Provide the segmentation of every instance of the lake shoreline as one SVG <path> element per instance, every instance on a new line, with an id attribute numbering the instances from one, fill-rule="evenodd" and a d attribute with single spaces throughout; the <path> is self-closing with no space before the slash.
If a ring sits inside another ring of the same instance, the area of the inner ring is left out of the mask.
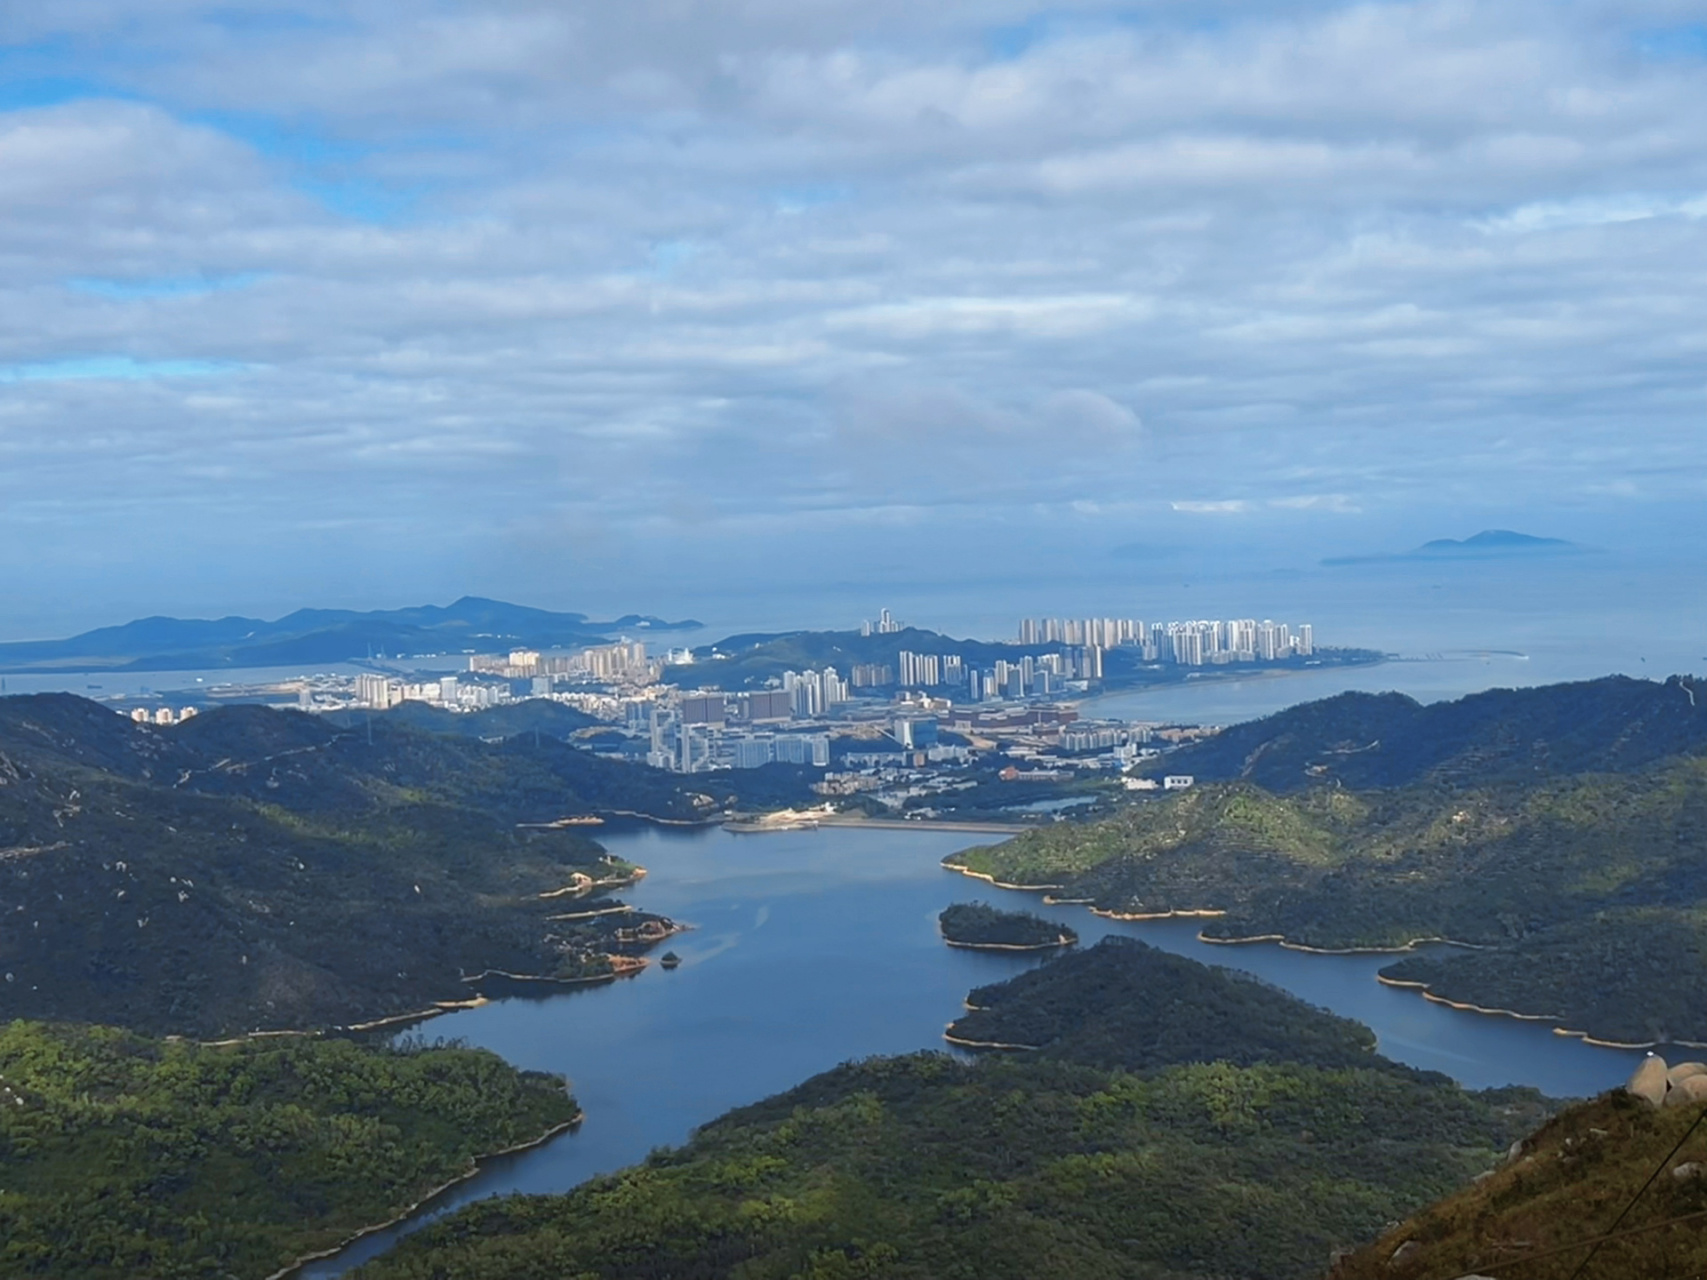
<path id="1" fill-rule="evenodd" d="M 538 1137 L 492 1152 L 473 1157 L 470 1167 L 462 1174 L 428 1191 L 411 1204 L 386 1221 L 362 1227 L 336 1244 L 298 1257 L 284 1267 L 268 1275 L 264 1280 L 290 1280 L 313 1263 L 334 1258 L 362 1240 L 399 1225 L 417 1215 L 436 1198 L 477 1176 L 487 1164 L 495 1160 L 542 1147 L 557 1137 L 578 1128 L 585 1119 L 585 1110 L 578 1108 L 575 1116 L 551 1127 Z"/>

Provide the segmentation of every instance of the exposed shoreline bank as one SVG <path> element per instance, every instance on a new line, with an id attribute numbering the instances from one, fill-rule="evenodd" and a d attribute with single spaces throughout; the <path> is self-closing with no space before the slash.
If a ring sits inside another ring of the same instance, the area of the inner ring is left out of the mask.
<path id="1" fill-rule="evenodd" d="M 1059 950 L 1076 945 L 1076 938 L 1069 938 L 1065 935 L 1060 935 L 1055 941 L 1025 944 L 1011 943 L 980 943 L 959 941 L 945 937 L 943 939 L 945 945 L 967 949 L 993 951 L 1024 952 L 1047 951 Z"/>
<path id="2" fill-rule="evenodd" d="M 1316 947 L 1290 940 L 1287 935 L 1275 933 L 1229 938 L 1212 936 L 1199 930 L 1197 940 L 1205 944 L 1233 946 L 1267 943 L 1288 951 L 1325 956 L 1398 955 L 1413 953 L 1421 946 L 1440 945 L 1473 950 L 1487 950 L 1481 945 L 1441 936 L 1418 936 L 1401 945 L 1334 948 Z M 976 871 L 944 858 L 942 868 L 980 880 L 999 888 L 1040 894 L 1045 905 L 1084 905 L 1092 915 L 1124 922 L 1142 922 L 1186 918 L 1216 918 L 1226 916 L 1225 910 L 1204 908 L 1180 909 L 1150 913 L 1124 913 L 1092 905 L 1095 900 L 1054 898 L 1048 891 L 1065 887 L 1060 885 L 1021 885 L 999 881 L 992 874 Z M 1562 1016 L 1489 1008 L 1440 996 L 1431 991 L 1425 983 L 1389 978 L 1377 972 L 1376 981 L 1390 987 L 1417 991 L 1424 999 L 1459 1011 L 1506 1017 L 1521 1021 L 1559 1023 Z M 1681 1039 L 1633 1043 L 1599 1037 L 1591 1033 L 1553 1025 L 1553 1034 L 1574 1038 L 1594 1047 L 1622 1050 L 1648 1050 L 1667 1044 L 1707 1049 L 1707 1043 Z"/>
<path id="3" fill-rule="evenodd" d="M 418 1214 L 434 1200 L 478 1175 L 484 1166 L 494 1160 L 541 1147 L 555 1138 L 579 1127 L 585 1118 L 585 1110 L 578 1108 L 575 1116 L 552 1127 L 537 1137 L 493 1152 L 475 1156 L 464 1173 L 428 1191 L 407 1207 L 385 1221 L 362 1227 L 335 1245 L 300 1256 L 284 1267 L 268 1275 L 264 1280 L 290 1280 L 311 1264 L 334 1257 L 368 1237 L 396 1226 Z"/>

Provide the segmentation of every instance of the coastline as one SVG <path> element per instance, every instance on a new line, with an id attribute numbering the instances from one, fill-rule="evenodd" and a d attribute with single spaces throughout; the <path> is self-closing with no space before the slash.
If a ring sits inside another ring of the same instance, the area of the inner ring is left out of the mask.
<path id="1" fill-rule="evenodd" d="M 1331 948 L 1314 947 L 1289 940 L 1285 934 L 1266 934 L 1231 938 L 1215 937 L 1199 931 L 1196 939 L 1207 944 L 1237 946 L 1269 942 L 1289 951 L 1328 956 L 1409 954 L 1424 945 L 1442 945 L 1474 950 L 1485 950 L 1485 946 L 1440 936 L 1418 936 L 1399 946 Z M 1085 905 L 1093 915 L 1120 921 L 1148 921 L 1181 918 L 1214 918 L 1227 914 L 1220 909 L 1181 909 L 1152 913 L 1122 913 L 1090 905 L 1093 900 L 1055 898 L 1045 891 L 1064 886 L 1015 885 L 999 881 L 992 875 L 956 865 L 944 859 L 942 867 L 1005 889 L 1042 893 L 1042 900 L 1049 905 Z M 1528 1014 L 1457 1001 L 1433 993 L 1426 983 L 1389 978 L 1377 972 L 1376 981 L 1390 987 L 1415 990 L 1426 1000 L 1463 1012 L 1506 1017 L 1521 1021 L 1560 1023 L 1560 1015 Z M 1586 1032 L 1553 1025 L 1553 1034 L 1578 1039 L 1591 1046 L 1622 1050 L 1651 1050 L 1667 1044 L 1707 1050 L 1707 1043 L 1682 1039 L 1633 1043 L 1601 1038 Z M 1028 1047 L 963 1041 L 945 1034 L 949 1042 L 969 1048 L 1022 1049 Z M 1048 947 L 1008 947 L 1014 950 L 1040 950 Z"/>
<path id="2" fill-rule="evenodd" d="M 534 974 L 519 974 L 507 971 L 490 969 L 462 978 L 463 982 L 473 984 L 489 978 L 500 978 L 515 982 L 545 985 L 568 986 L 602 983 L 637 974 L 649 965 L 650 961 L 644 957 L 634 957 L 611 954 L 605 957 L 611 961 L 612 968 L 609 972 L 575 977 L 562 977 Z"/>
<path id="3" fill-rule="evenodd" d="M 1058 950 L 1076 945 L 1076 939 L 1069 939 L 1064 933 L 1052 942 L 1026 944 L 962 942 L 943 937 L 945 945 L 967 949 L 997 951 L 1010 951 L 1025 952 Z"/>
<path id="4" fill-rule="evenodd" d="M 1039 828 L 1035 824 L 1001 823 L 996 821 L 918 820 L 857 817 L 840 814 L 833 814 L 818 818 L 817 825 L 824 826 L 886 830 L 920 830 L 959 831 L 973 833 L 1015 835 Z"/>
<path id="5" fill-rule="evenodd" d="M 585 1111 L 578 1107 L 575 1116 L 552 1127 L 537 1137 L 496 1151 L 475 1156 L 464 1173 L 428 1191 L 394 1216 L 382 1222 L 364 1226 L 332 1246 L 299 1256 L 284 1267 L 268 1275 L 264 1280 L 290 1280 L 308 1265 L 334 1257 L 367 1237 L 395 1226 L 414 1216 L 439 1196 L 478 1175 L 485 1164 L 496 1159 L 540 1147 L 564 1133 L 579 1127 L 585 1117 Z"/>
<path id="6" fill-rule="evenodd" d="M 1373 955 L 1402 954 L 1415 951 L 1419 945 L 1444 945 L 1476 950 L 1485 950 L 1483 946 L 1440 936 L 1423 936 L 1414 938 L 1401 945 L 1336 948 L 1315 947 L 1291 941 L 1283 934 L 1270 934 L 1231 938 L 1214 937 L 1199 932 L 1198 939 L 1205 943 L 1219 945 L 1242 945 L 1256 943 L 1275 943 L 1283 949 L 1318 955 Z M 1225 914 L 1224 911 L 1206 914 Z"/>
<path id="7" fill-rule="evenodd" d="M 1376 656 L 1317 663 L 1309 666 L 1287 667 L 1248 667 L 1230 671 L 1194 668 L 1177 678 L 1169 680 L 1121 682 L 1111 685 L 1106 681 L 1100 692 L 1080 700 L 1076 705 L 1081 707 L 1105 698 L 1164 692 L 1209 684 L 1231 683 L 1258 680 L 1267 681 L 1317 673 L 1328 670 L 1369 668 L 1407 660 L 1397 654 L 1380 652 Z"/>
<path id="8" fill-rule="evenodd" d="M 1017 1052 L 1019 1051 L 1036 1052 L 1041 1046 L 980 1041 L 965 1039 L 952 1034 L 953 1023 L 943 1032 L 943 1039 L 959 1048 Z"/>
<path id="9" fill-rule="evenodd" d="M 1092 906 L 1088 906 L 1090 913 L 1101 917 L 1124 921 L 1142 921 L 1184 918 L 1215 918 L 1226 915 L 1225 910 L 1211 909 L 1171 909 L 1160 912 L 1121 912 Z"/>
<path id="10" fill-rule="evenodd" d="M 1052 884 L 1029 885 L 1015 884 L 999 881 L 991 874 L 976 871 L 950 862 L 945 859 L 940 865 L 945 869 L 976 879 L 985 881 L 994 887 L 1027 892 L 1042 892 L 1062 888 L 1065 886 Z"/>
<path id="11" fill-rule="evenodd" d="M 1389 987 L 1414 990 L 1426 1000 L 1461 1011 L 1491 1016 L 1499 1016 L 1521 1021 L 1556 1023 L 1551 1029 L 1554 1035 L 1577 1039 L 1590 1046 L 1620 1050 L 1653 1050 L 1669 1045 L 1707 1050 L 1707 1043 L 1683 1039 L 1663 1041 L 1628 1042 L 1603 1038 L 1589 1032 L 1560 1026 L 1564 1015 L 1550 1014 L 1529 1014 L 1501 1008 L 1492 1008 L 1465 1001 L 1457 1001 L 1435 993 L 1428 984 L 1421 981 L 1394 979 L 1377 973 L 1377 981 Z"/>

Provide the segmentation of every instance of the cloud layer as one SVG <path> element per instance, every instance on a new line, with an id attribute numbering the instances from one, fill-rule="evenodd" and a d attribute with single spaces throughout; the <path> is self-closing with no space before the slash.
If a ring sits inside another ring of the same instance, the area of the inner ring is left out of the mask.
<path id="1" fill-rule="evenodd" d="M 105 572 L 225 581 L 241 564 L 288 595 L 332 547 L 404 582 L 414 556 L 468 566 L 527 547 L 626 547 L 627 567 L 667 586 L 671 551 L 686 537 L 757 566 L 799 550 L 779 529 L 848 537 L 897 519 L 923 530 L 962 520 L 1105 519 L 1111 532 L 1213 516 L 1346 522 L 1372 511 L 1698 499 L 1706 476 L 1707 12 L 1675 2 L 1076 3 L 757 0 L 429 3 L 66 0 L 0 14 L 0 382 L 0 533 L 37 553 L 0 586 L 35 592 L 45 565 L 96 591 Z"/>

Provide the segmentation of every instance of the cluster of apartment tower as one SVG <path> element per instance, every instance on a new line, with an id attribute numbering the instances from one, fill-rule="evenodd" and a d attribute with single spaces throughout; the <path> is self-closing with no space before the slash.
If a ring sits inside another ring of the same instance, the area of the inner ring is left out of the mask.
<path id="1" fill-rule="evenodd" d="M 1235 662 L 1275 661 L 1312 655 L 1314 648 L 1312 624 L 1300 624 L 1295 632 L 1289 624 L 1265 619 L 1201 620 L 1146 623 L 1138 619 L 1026 619 L 1019 626 L 1019 643 L 1027 645 L 1057 643 L 1109 649 L 1124 645 L 1139 648 L 1145 661 L 1163 661 L 1196 666 Z"/>

